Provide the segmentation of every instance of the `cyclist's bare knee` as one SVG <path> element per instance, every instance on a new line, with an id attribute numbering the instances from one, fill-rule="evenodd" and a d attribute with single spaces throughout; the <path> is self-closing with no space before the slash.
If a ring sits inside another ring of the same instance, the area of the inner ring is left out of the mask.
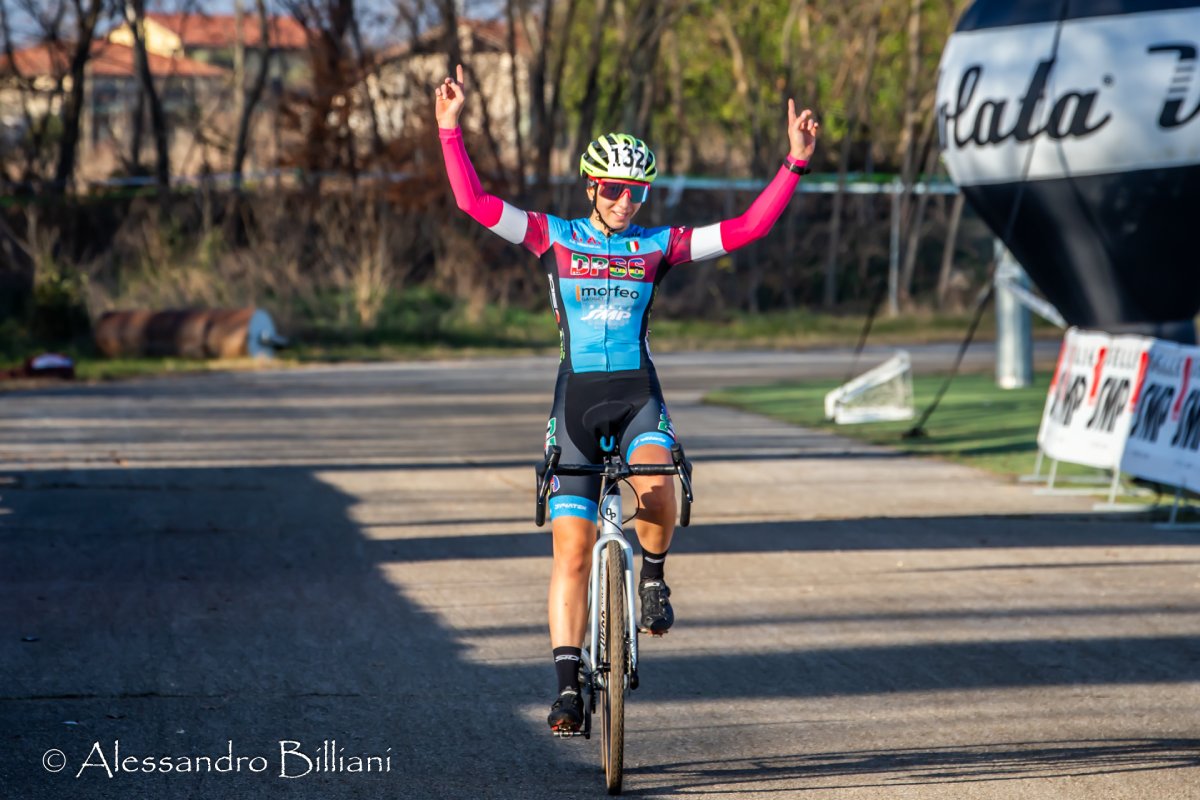
<path id="1" fill-rule="evenodd" d="M 596 536 L 594 524 L 581 518 L 571 517 L 562 517 L 552 522 L 553 549 L 553 568 L 556 573 L 574 579 L 585 579 L 590 572 L 592 549 Z"/>
<path id="2" fill-rule="evenodd" d="M 664 524 L 674 516 L 676 507 L 674 478 L 670 476 L 634 476 L 629 480 L 638 496 L 639 514 L 640 519 Z M 647 444 L 636 448 L 630 455 L 630 464 L 672 464 L 672 458 L 669 450 L 662 446 Z"/>
<path id="3" fill-rule="evenodd" d="M 639 518 L 664 524 L 669 519 L 674 516 L 676 508 L 675 489 L 672 478 L 647 477 L 647 481 L 637 488 L 638 492 Z"/>

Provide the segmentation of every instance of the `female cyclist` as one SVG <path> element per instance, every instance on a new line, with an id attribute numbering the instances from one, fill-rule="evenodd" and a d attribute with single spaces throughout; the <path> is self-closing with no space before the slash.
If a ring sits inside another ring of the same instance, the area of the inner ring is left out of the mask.
<path id="1" fill-rule="evenodd" d="M 589 144 L 579 162 L 592 212 L 574 221 L 521 210 L 483 191 L 465 149 L 458 121 L 467 97 L 461 64 L 454 78 L 447 77 L 436 90 L 436 117 L 448 176 L 458 207 L 501 237 L 540 256 L 549 281 L 550 301 L 560 329 L 560 366 L 545 442 L 562 448 L 562 463 L 601 463 L 604 451 L 618 450 L 629 464 L 671 464 L 670 447 L 677 439 L 647 347 L 647 327 L 653 296 L 671 266 L 722 255 L 765 235 L 784 210 L 814 149 L 820 126 L 808 109 L 797 115 L 793 100 L 788 101 L 789 154 L 771 182 L 742 216 L 701 227 L 644 228 L 632 223 L 658 174 L 654 155 L 643 141 L 623 132 L 604 135 Z M 583 719 L 578 670 L 587 619 L 587 586 L 598 512 L 600 478 L 555 477 L 549 498 L 553 545 L 553 564 L 549 592 L 549 628 L 559 688 L 547 721 L 559 732 L 577 731 Z M 675 621 L 663 569 L 673 532 L 677 504 L 671 477 L 641 476 L 630 479 L 638 500 L 636 530 L 643 556 L 639 582 L 639 628 L 656 636 L 665 633 Z"/>

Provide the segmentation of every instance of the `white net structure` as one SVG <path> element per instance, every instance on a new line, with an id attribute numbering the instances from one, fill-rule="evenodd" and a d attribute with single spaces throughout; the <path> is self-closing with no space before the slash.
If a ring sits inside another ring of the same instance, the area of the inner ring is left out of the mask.
<path id="1" fill-rule="evenodd" d="M 825 415 L 839 424 L 849 424 L 882 421 L 906 420 L 914 417 L 911 360 L 907 351 L 898 351 L 892 358 L 827 394 L 825 400 Z"/>

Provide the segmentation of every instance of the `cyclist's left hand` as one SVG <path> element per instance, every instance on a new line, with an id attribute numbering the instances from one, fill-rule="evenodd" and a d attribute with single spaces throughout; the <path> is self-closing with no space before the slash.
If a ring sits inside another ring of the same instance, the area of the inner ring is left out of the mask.
<path id="1" fill-rule="evenodd" d="M 790 154 L 793 159 L 807 161 L 811 158 L 819 132 L 820 126 L 810 109 L 805 109 L 797 115 L 794 100 L 788 99 L 788 132 L 790 143 Z"/>
<path id="2" fill-rule="evenodd" d="M 457 64 L 456 79 L 446 77 L 442 85 L 438 86 L 435 91 L 435 115 L 439 128 L 452 129 L 458 127 L 459 118 L 465 104 L 466 96 L 463 65 Z"/>

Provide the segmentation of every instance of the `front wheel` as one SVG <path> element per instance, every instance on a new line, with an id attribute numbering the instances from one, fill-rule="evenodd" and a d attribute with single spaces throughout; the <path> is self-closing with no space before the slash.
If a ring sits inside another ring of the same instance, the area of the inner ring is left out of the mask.
<path id="1" fill-rule="evenodd" d="M 601 663 L 606 663 L 608 668 L 602 697 L 601 726 L 602 763 L 604 768 L 608 793 L 614 795 L 621 792 L 623 774 L 624 704 L 630 622 L 627 616 L 626 583 L 625 567 L 619 543 L 611 542 L 605 548 L 606 579 L 602 633 L 604 651 L 600 657 Z"/>

